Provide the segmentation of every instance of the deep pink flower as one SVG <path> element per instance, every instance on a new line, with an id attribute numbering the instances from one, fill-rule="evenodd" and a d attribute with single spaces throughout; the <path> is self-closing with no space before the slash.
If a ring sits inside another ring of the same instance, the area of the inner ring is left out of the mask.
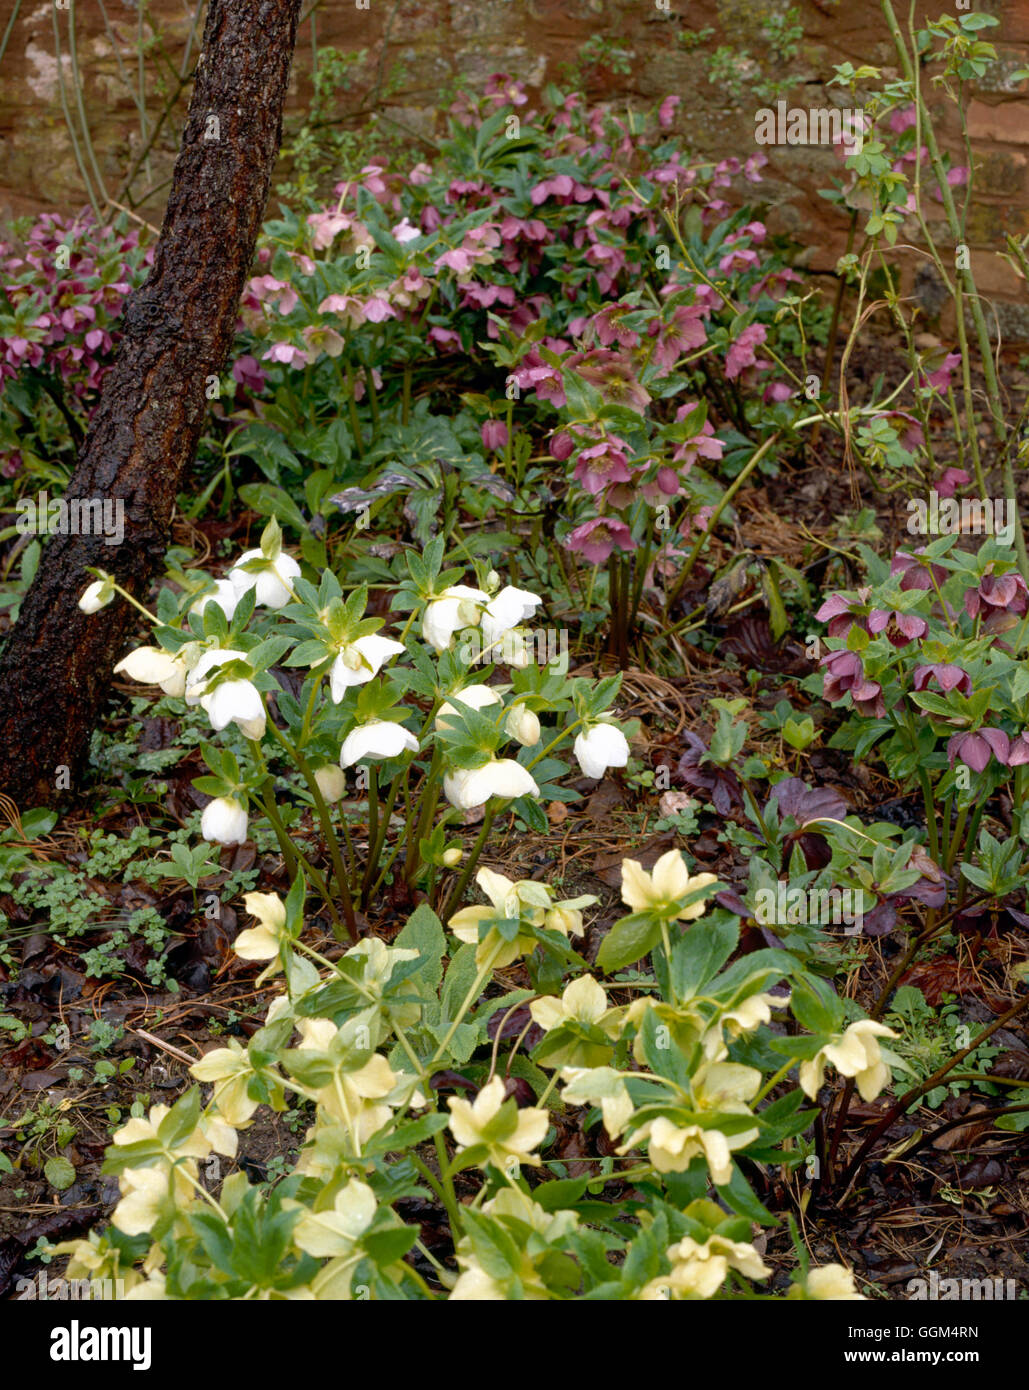
<path id="1" fill-rule="evenodd" d="M 961 362 L 961 353 L 953 352 L 945 355 L 939 365 L 923 377 L 923 384 L 927 383 L 941 394 L 945 394 L 951 385 L 954 372 Z"/>
<path id="2" fill-rule="evenodd" d="M 460 337 L 455 331 L 438 326 L 433 326 L 426 335 L 427 339 L 445 351 L 459 351 L 463 348 Z"/>
<path id="3" fill-rule="evenodd" d="M 1010 742 L 1007 735 L 1003 730 L 995 728 L 983 728 L 977 731 L 967 731 L 955 735 L 947 742 L 948 763 L 952 768 L 957 757 L 975 772 L 982 772 L 989 763 L 991 756 L 995 756 L 999 763 L 1007 765 L 1010 751 Z"/>
<path id="4" fill-rule="evenodd" d="M 626 553 L 637 548 L 628 525 L 616 518 L 606 516 L 593 519 L 572 530 L 565 543 L 567 548 L 582 555 L 589 563 L 598 565 L 606 562 L 615 547 Z"/>
<path id="5" fill-rule="evenodd" d="M 652 321 L 650 328 L 651 336 L 656 335 L 658 340 L 652 352 L 652 361 L 665 372 L 670 371 L 682 355 L 700 348 L 708 341 L 703 319 L 706 313 L 704 305 L 678 305 L 671 311 L 671 322 Z"/>

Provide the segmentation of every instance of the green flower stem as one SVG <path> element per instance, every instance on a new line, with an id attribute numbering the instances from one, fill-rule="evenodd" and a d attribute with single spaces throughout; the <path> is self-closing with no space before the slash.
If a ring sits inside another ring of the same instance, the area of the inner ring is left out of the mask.
<path id="1" fill-rule="evenodd" d="M 467 1012 L 478 998 L 493 967 L 493 963 L 505 943 L 501 940 L 493 950 L 478 972 L 457 1013 L 444 1039 L 439 1045 L 426 1067 L 426 1075 L 430 1075 L 439 1061 L 444 1057 L 456 1031 Z"/>
<path id="2" fill-rule="evenodd" d="M 287 737 L 269 716 L 267 724 L 285 752 L 304 777 L 313 798 L 322 833 L 332 860 L 343 909 L 347 933 L 354 943 L 359 939 L 347 870 L 343 863 L 338 839 L 333 826 L 330 812 L 309 763 L 302 752 Z M 335 922 L 339 922 L 338 914 L 334 913 Z"/>
<path id="3" fill-rule="evenodd" d="M 461 874 L 440 915 L 442 921 L 445 925 L 461 901 L 475 867 L 483 851 L 495 818 L 500 808 L 492 805 L 487 806 L 480 832 L 462 868 Z"/>
<path id="4" fill-rule="evenodd" d="M 783 1066 L 779 1068 L 760 1090 L 751 1105 L 756 1105 L 765 1098 L 774 1088 L 781 1081 L 786 1077 L 789 1072 L 801 1059 L 792 1056 Z"/>
<path id="5" fill-rule="evenodd" d="M 295 876 L 298 864 L 302 866 L 328 908 L 336 927 L 342 927 L 343 923 L 322 874 L 293 843 L 277 809 L 272 788 L 273 780 L 259 742 L 255 740 L 246 740 L 263 772 L 265 780 L 259 795 L 266 814 L 272 826 L 291 877 Z"/>
<path id="6" fill-rule="evenodd" d="M 380 823 L 378 768 L 374 763 L 369 766 L 369 779 L 368 802 L 369 807 L 368 856 L 362 881 L 361 896 L 362 902 L 367 905 L 373 875 L 378 866 L 380 856 L 388 833 L 392 802 L 386 807 Z M 399 778 L 394 778 L 393 787 L 397 785 Z"/>
<path id="7" fill-rule="evenodd" d="M 406 829 L 405 881 L 412 885 L 420 863 L 419 843 L 430 829 L 439 802 L 441 782 L 439 777 L 442 756 L 438 742 L 434 748 L 428 771 L 420 793 L 421 803 L 417 816 L 412 818 L 409 806 Z"/>
<path id="8" fill-rule="evenodd" d="M 458 1208 L 454 1194 L 452 1180 L 446 1180 L 450 1189 L 449 1194 L 444 1181 L 438 1180 L 426 1163 L 413 1151 L 410 1156 L 415 1166 L 429 1185 L 446 1210 L 455 1236 L 455 1244 L 459 1233 L 461 1229 Z"/>
<path id="9" fill-rule="evenodd" d="M 144 606 L 139 602 L 126 590 L 114 581 L 112 585 L 113 590 L 124 598 L 135 608 L 155 627 L 161 625 L 159 619 L 154 615 Z"/>
<path id="10" fill-rule="evenodd" d="M 347 869 L 343 862 L 339 842 L 332 824 L 331 813 L 318 785 L 317 780 L 304 755 L 296 750 L 297 764 L 305 778 L 314 801 L 322 833 L 328 847 L 342 903 L 347 932 L 351 940 L 356 943 L 359 937 Z"/>
<path id="11" fill-rule="evenodd" d="M 666 598 L 665 613 L 667 617 L 690 575 L 704 545 L 713 533 L 723 511 L 770 449 L 778 442 L 781 432 L 777 431 L 766 439 L 755 451 L 748 462 L 723 494 L 705 528 L 698 537 L 679 575 Z"/>
<path id="12" fill-rule="evenodd" d="M 584 723 L 584 719 L 579 718 L 563 730 L 538 754 L 526 766 L 526 770 L 530 771 L 539 763 L 545 759 L 554 748 Z"/>

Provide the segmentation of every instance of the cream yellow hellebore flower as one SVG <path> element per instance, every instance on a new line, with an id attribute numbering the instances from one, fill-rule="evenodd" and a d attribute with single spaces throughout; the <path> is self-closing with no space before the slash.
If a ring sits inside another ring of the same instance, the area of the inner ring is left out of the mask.
<path id="1" fill-rule="evenodd" d="M 376 1199 L 371 1187 L 357 1179 L 352 1179 L 337 1193 L 332 1210 L 317 1212 L 305 1211 L 294 1229 L 293 1240 L 299 1249 L 317 1258 L 344 1258 L 352 1256 L 363 1235 L 372 1223 L 376 1210 Z"/>
<path id="2" fill-rule="evenodd" d="M 118 1177 L 122 1196 L 111 1217 L 113 1225 L 129 1237 L 150 1232 L 161 1217 L 168 1214 L 173 1207 L 182 1208 L 190 1204 L 194 1195 L 184 1167 L 169 1168 L 162 1164 L 154 1166 L 127 1169 Z"/>
<path id="3" fill-rule="evenodd" d="M 600 1105 L 605 1130 L 612 1138 L 617 1137 L 626 1129 L 634 1113 L 634 1106 L 622 1075 L 616 1070 L 607 1066 L 588 1068 L 566 1066 L 561 1069 L 561 1080 L 565 1083 L 562 1097 L 568 1104 L 577 1105 Z"/>
<path id="4" fill-rule="evenodd" d="M 673 1267 L 670 1275 L 650 1281 L 640 1294 L 642 1300 L 691 1297 L 707 1299 L 713 1296 L 723 1284 L 730 1269 L 734 1269 L 752 1279 L 765 1279 L 774 1272 L 765 1265 L 751 1244 L 734 1241 L 713 1233 L 703 1245 L 689 1236 L 669 1249 L 667 1255 Z"/>
<path id="5" fill-rule="evenodd" d="M 251 892 L 244 895 L 244 903 L 248 914 L 258 919 L 258 926 L 244 930 L 234 940 L 233 949 L 240 958 L 250 961 L 274 960 L 278 958 L 286 921 L 286 906 L 276 894 Z"/>
<path id="6" fill-rule="evenodd" d="M 854 1078 L 861 1097 L 867 1102 L 874 1100 L 891 1080 L 891 1069 L 881 1056 L 878 1037 L 898 1037 L 892 1029 L 871 1019 L 863 1019 L 851 1025 L 831 1043 L 822 1048 L 814 1058 L 802 1062 L 799 1069 L 800 1086 L 810 1099 L 815 1099 L 823 1081 L 826 1062 L 832 1064 L 841 1075 Z"/>
<path id="7" fill-rule="evenodd" d="M 760 1131 L 756 1126 L 728 1136 L 716 1127 L 706 1127 L 698 1123 L 677 1124 L 665 1115 L 647 1122 L 617 1153 L 623 1154 L 646 1140 L 650 1160 L 658 1172 L 678 1172 L 686 1170 L 694 1157 L 702 1154 L 708 1165 L 713 1182 L 720 1186 L 729 1183 L 732 1173 L 731 1151 L 744 1147 L 758 1137 Z M 713 1111 L 719 1114 L 750 1114 L 747 1102 L 756 1095 L 761 1083 L 761 1073 L 756 1069 L 735 1064 L 718 1062 L 704 1065 L 694 1078 L 692 1086 L 694 1107 L 697 1112 Z"/>
<path id="8" fill-rule="evenodd" d="M 542 926 L 550 903 L 550 897 L 545 885 L 533 884 L 530 896 L 521 891 L 526 886 L 484 866 L 476 873 L 476 882 L 489 899 L 489 904 L 473 905 L 460 909 L 451 916 L 448 926 L 460 941 L 470 944 L 477 943 L 476 962 L 481 969 L 489 960 L 495 968 L 502 967 L 534 949 L 537 940 L 533 934 L 520 932 L 512 941 L 505 940 L 495 929 L 491 929 L 483 940 L 479 940 L 479 923 L 495 920 L 521 919 L 535 926 Z"/>
<path id="9" fill-rule="evenodd" d="M 852 1271 L 840 1264 L 834 1263 L 819 1268 L 811 1269 L 803 1285 L 804 1291 L 809 1299 L 837 1301 L 866 1301 L 865 1296 L 858 1292 Z"/>
<path id="10" fill-rule="evenodd" d="M 247 1095 L 248 1082 L 254 1075 L 247 1052 L 236 1039 L 229 1039 L 227 1047 L 210 1050 L 190 1068 L 190 1074 L 200 1082 L 214 1083 L 215 1089 L 211 1102 L 229 1125 L 238 1128 L 247 1125 L 260 1104 Z"/>
<path id="11" fill-rule="evenodd" d="M 658 859 L 651 874 L 644 870 L 638 861 L 627 859 L 622 861 L 622 900 L 635 912 L 651 911 L 663 916 L 689 921 L 698 919 L 705 912 L 705 903 L 699 902 L 677 911 L 672 904 L 688 894 L 717 883 L 717 875 L 702 873 L 691 877 L 680 851 L 676 849 L 669 851 Z"/>
<path id="12" fill-rule="evenodd" d="M 449 1128 L 461 1149 L 485 1144 L 489 1161 L 501 1169 L 509 1168 L 512 1161 L 538 1166 L 540 1161 L 531 1151 L 544 1140 L 549 1124 L 549 1115 L 546 1110 L 530 1107 L 519 1109 L 512 1100 L 505 1109 L 505 1086 L 502 1078 L 496 1075 L 478 1094 L 474 1102 L 470 1103 L 462 1097 L 450 1097 L 447 1102 L 451 1112 Z"/>
<path id="13" fill-rule="evenodd" d="M 534 1021 L 547 1032 L 568 1020 L 576 1020 L 588 1023 L 599 1023 L 607 1011 L 607 997 L 603 988 L 591 975 L 583 975 L 568 985 L 560 997 L 547 996 L 534 1000 L 530 1005 L 530 1012 Z"/>

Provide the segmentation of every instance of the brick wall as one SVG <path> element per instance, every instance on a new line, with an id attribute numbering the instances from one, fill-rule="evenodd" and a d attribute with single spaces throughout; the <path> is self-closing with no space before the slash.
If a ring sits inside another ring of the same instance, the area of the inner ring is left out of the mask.
<path id="1" fill-rule="evenodd" d="M 562 64 L 575 61 L 584 43 L 599 33 L 628 50 L 629 73 L 589 70 L 587 91 L 593 97 L 642 106 L 674 92 L 683 98 L 676 124 L 694 152 L 703 157 L 754 152 L 754 111 L 763 104 L 744 83 L 735 92 L 709 80 L 708 56 L 720 45 L 732 43 L 768 72 L 767 41 L 761 36 L 761 21 L 788 8 L 785 0 L 659 0 L 590 0 L 368 0 L 367 10 L 348 0 L 325 0 L 313 17 L 316 46 L 368 52 L 343 103 L 355 115 L 375 97 L 381 75 L 394 71 L 400 78 L 381 109 L 416 132 L 432 128 L 442 88 L 460 74 L 479 83 L 495 70 L 508 71 L 535 86 L 560 78 Z M 1029 308 L 1022 283 L 1001 256 L 1004 234 L 1029 232 L 1029 83 L 1013 81 L 1012 73 L 1029 64 L 1029 0 L 973 0 L 974 8 L 994 14 L 1001 23 L 986 35 L 998 48 L 1002 62 L 983 84 L 967 94 L 970 130 L 979 175 L 968 230 L 981 291 L 993 300 L 1006 338 L 1029 342 Z M 21 0 L 0 69 L 0 216 L 83 204 L 84 192 L 61 103 L 51 0 Z M 124 77 L 134 77 L 137 12 L 133 0 L 74 0 L 79 92 L 68 53 L 68 13 L 59 11 L 63 72 L 74 119 L 81 99 L 103 184 L 114 197 L 141 147 L 139 115 Z M 893 76 L 895 57 L 878 0 L 797 0 L 805 33 L 789 69 L 796 80 L 790 104 L 809 107 L 831 104 L 824 85 L 835 62 L 872 63 Z M 768 205 L 768 222 L 804 242 L 812 269 L 830 269 L 845 248 L 846 220 L 816 195 L 839 167 L 826 148 L 771 146 L 765 184 L 753 192 Z M 151 223 L 159 223 L 180 121 L 173 113 L 148 161 L 155 191 L 138 209 Z M 172 64 L 180 64 L 189 29 L 184 0 L 152 0 L 148 8 Z M 312 34 L 309 22 L 300 33 L 292 107 L 302 111 L 311 92 Z M 6 31 L 18 0 L 0 0 L 0 38 Z M 958 0 L 935 0 L 924 13 L 961 13 Z M 151 127 L 160 105 L 152 88 L 148 104 Z M 958 131 L 953 122 L 943 128 L 953 145 Z M 714 32 L 698 43 L 696 34 L 707 26 Z"/>

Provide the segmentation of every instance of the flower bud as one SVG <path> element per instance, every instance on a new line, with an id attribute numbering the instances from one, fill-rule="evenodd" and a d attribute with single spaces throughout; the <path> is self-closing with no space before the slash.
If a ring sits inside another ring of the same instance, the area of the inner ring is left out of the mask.
<path id="1" fill-rule="evenodd" d="M 315 781 L 321 794 L 326 801 L 331 802 L 339 801 L 344 795 L 346 788 L 346 782 L 345 775 L 341 768 L 332 764 L 326 764 L 315 769 L 314 774 Z"/>
<path id="2" fill-rule="evenodd" d="M 208 841 L 231 845 L 244 843 L 247 837 L 248 819 L 246 808 L 234 797 L 218 797 L 211 801 L 204 810 L 201 823 L 201 830 L 203 838 Z"/>
<path id="3" fill-rule="evenodd" d="M 443 851 L 441 858 L 441 862 L 444 867 L 451 868 L 455 868 L 461 861 L 464 854 L 460 846 L 451 846 Z"/>
<path id="4" fill-rule="evenodd" d="M 80 598 L 78 606 L 84 613 L 92 614 L 97 612 L 111 602 L 114 597 L 114 581 L 110 576 L 106 576 L 101 580 L 96 580 L 87 587 Z"/>
<path id="5" fill-rule="evenodd" d="M 508 735 L 516 740 L 524 747 L 532 747 L 539 743 L 541 736 L 541 728 L 538 716 L 521 701 L 511 706 L 505 719 L 505 730 Z"/>

